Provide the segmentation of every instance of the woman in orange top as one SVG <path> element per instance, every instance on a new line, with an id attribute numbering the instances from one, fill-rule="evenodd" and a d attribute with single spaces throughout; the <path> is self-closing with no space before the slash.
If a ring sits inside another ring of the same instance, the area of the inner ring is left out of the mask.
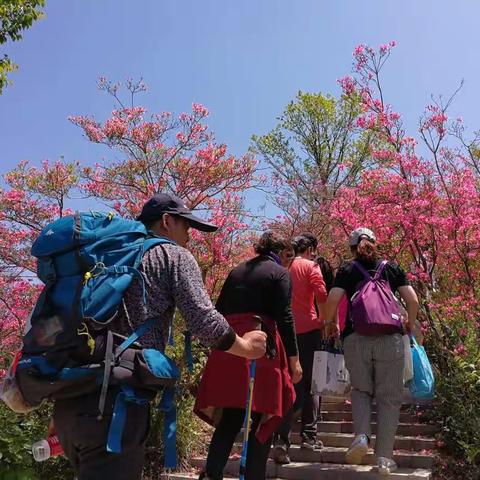
<path id="1" fill-rule="evenodd" d="M 302 409 L 301 424 L 302 448 L 312 450 L 322 447 L 321 443 L 317 443 L 317 422 L 320 400 L 319 395 L 311 395 L 311 381 L 314 352 L 319 349 L 321 341 L 321 331 L 323 324 L 323 319 L 317 315 L 314 299 L 320 308 L 327 298 L 327 292 L 319 265 L 312 260 L 317 244 L 316 238 L 309 234 L 296 237 L 292 241 L 296 255 L 289 269 L 292 287 L 292 311 L 296 329 L 300 363 L 303 373 L 302 380 L 295 387 L 297 398 L 292 412 L 286 416 L 276 433 L 275 437 L 273 457 L 276 462 L 282 464 L 289 463 L 288 450 L 293 411 Z"/>

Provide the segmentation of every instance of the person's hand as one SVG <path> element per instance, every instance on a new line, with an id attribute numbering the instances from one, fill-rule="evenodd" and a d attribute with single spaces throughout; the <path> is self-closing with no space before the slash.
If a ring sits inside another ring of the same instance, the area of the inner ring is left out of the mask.
<path id="1" fill-rule="evenodd" d="M 260 358 L 264 356 L 266 351 L 266 344 L 267 334 L 260 330 L 253 330 L 255 331 L 246 332 L 242 337 L 245 342 L 246 353 L 245 357 L 249 359 L 256 359 Z"/>
<path id="2" fill-rule="evenodd" d="M 294 357 L 290 357 L 289 360 L 290 372 L 292 381 L 295 385 L 301 381 L 303 374 L 303 372 L 297 355 Z"/>
<path id="3" fill-rule="evenodd" d="M 335 321 L 325 322 L 323 333 L 324 331 L 324 339 L 334 338 L 338 338 L 340 335 L 340 331 L 339 324 Z"/>
<path id="4" fill-rule="evenodd" d="M 403 329 L 406 334 L 410 334 L 411 332 L 411 325 L 408 318 L 408 315 L 403 313 L 404 312 L 400 311 L 400 319 Z"/>

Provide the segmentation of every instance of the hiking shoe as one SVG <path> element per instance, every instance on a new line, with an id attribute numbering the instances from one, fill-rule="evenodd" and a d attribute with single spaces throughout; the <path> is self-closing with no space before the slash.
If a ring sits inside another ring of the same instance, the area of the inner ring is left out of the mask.
<path id="1" fill-rule="evenodd" d="M 286 444 L 282 441 L 277 441 L 279 442 L 275 442 L 272 457 L 275 463 L 281 465 L 285 465 L 290 463 L 290 459 L 288 455 L 288 449 Z"/>
<path id="2" fill-rule="evenodd" d="M 361 464 L 363 457 L 367 454 L 368 450 L 369 441 L 367 435 L 361 434 L 355 437 L 353 441 L 346 454 L 346 462 L 350 464 Z"/>
<path id="3" fill-rule="evenodd" d="M 387 475 L 393 473 L 396 469 L 397 471 L 397 465 L 395 461 L 391 459 L 384 457 L 378 457 L 378 463 L 377 472 L 382 475 Z"/>
<path id="4" fill-rule="evenodd" d="M 323 448 L 323 444 L 321 441 L 317 441 L 316 438 L 309 438 L 305 437 L 302 441 L 301 446 L 302 449 L 305 449 L 313 451 L 314 450 L 321 449 Z"/>

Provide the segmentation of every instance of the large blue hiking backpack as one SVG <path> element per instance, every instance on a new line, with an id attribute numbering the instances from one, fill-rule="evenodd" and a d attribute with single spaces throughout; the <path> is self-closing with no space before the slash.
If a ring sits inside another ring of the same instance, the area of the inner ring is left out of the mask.
<path id="1" fill-rule="evenodd" d="M 136 341 L 153 325 L 154 319 L 150 319 L 127 338 L 120 336 L 115 330 L 115 322 L 125 292 L 135 275 L 143 283 L 143 278 L 137 269 L 147 250 L 158 245 L 174 242 L 153 235 L 139 222 L 104 213 L 90 212 L 63 217 L 46 226 L 32 246 L 32 253 L 37 259 L 37 275 L 45 284 L 30 319 L 31 326 L 23 338 L 23 349 L 15 364 L 14 377 L 25 403 L 35 408 L 44 401 L 71 398 L 99 391 L 99 418 L 103 415 L 107 390 L 110 384 L 119 386 L 107 444 L 108 451 L 120 453 L 122 430 L 126 412 L 126 402 L 145 403 L 151 400 L 160 389 L 164 392 L 159 408 L 166 412 L 165 431 L 165 467 L 173 468 L 176 462 L 174 385 L 180 373 L 173 362 L 161 352 L 154 349 L 143 349 Z"/>

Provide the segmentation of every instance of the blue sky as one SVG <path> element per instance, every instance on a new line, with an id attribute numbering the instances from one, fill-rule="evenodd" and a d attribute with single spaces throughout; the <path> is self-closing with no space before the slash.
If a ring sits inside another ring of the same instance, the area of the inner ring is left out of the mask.
<path id="1" fill-rule="evenodd" d="M 138 100 L 152 112 L 166 110 L 175 112 L 188 111 L 192 102 L 204 103 L 212 112 L 209 123 L 219 141 L 226 142 L 235 154 L 246 152 L 252 133 L 261 134 L 271 129 L 284 106 L 299 90 L 338 93 L 336 79 L 350 72 L 353 48 L 360 43 L 376 45 L 395 39 L 398 43 L 384 73 L 385 96 L 404 117 L 412 134 L 418 118 L 431 93 L 450 95 L 464 77 L 465 85 L 453 107 L 452 115 L 461 115 L 471 129 L 480 129 L 478 84 L 480 76 L 479 39 L 480 2 L 476 0 L 401 0 L 244 0 L 237 2 L 224 0 L 47 0 L 46 17 L 25 33 L 23 40 L 4 49 L 21 68 L 12 77 L 14 83 L 0 98 L 0 173 L 6 172 L 24 158 L 36 164 L 46 158 L 55 159 L 62 155 L 67 159 L 91 163 L 100 160 L 105 151 L 84 139 L 79 129 L 67 121 L 70 114 L 93 114 L 100 119 L 105 118 L 113 107 L 112 99 L 96 90 L 96 80 L 102 74 L 113 80 L 143 77 L 150 90 Z"/>

